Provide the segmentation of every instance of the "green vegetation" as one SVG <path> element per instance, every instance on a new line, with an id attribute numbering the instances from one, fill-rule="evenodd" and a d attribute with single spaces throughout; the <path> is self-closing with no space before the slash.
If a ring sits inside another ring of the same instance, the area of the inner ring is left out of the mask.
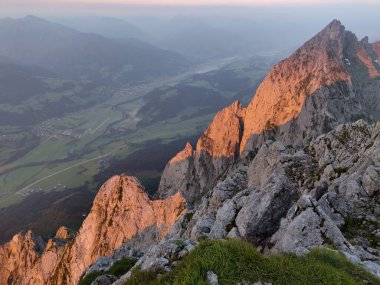
<path id="1" fill-rule="evenodd" d="M 342 228 L 342 231 L 347 239 L 354 244 L 356 243 L 356 238 L 366 239 L 371 247 L 377 248 L 380 244 L 380 237 L 378 237 L 373 233 L 380 227 L 380 223 L 376 221 L 371 221 L 358 218 L 349 217 L 345 219 L 345 223 Z"/>
<path id="2" fill-rule="evenodd" d="M 109 275 L 113 275 L 117 277 L 121 277 L 122 275 L 126 273 L 133 267 L 136 262 L 136 260 L 127 258 L 125 258 L 114 263 L 112 267 L 109 270 L 105 271 L 99 271 L 93 272 L 89 274 L 79 282 L 79 285 L 90 285 L 98 276 L 107 274 Z"/>
<path id="3" fill-rule="evenodd" d="M 380 281 L 365 270 L 349 262 L 343 255 L 328 249 L 315 249 L 305 256 L 300 257 L 290 254 L 267 256 L 261 254 L 251 245 L 244 242 L 232 240 L 204 241 L 179 264 L 172 272 L 168 273 L 150 271 L 146 273 L 136 269 L 125 285 L 135 285 L 139 284 L 150 285 L 187 285 L 206 285 L 206 275 L 209 270 L 218 275 L 220 285 L 235 285 L 245 281 L 249 283 L 253 283 L 258 281 L 267 282 L 277 285 L 316 285 L 320 284 L 333 285 L 347 285 L 366 284 L 379 285 Z"/>
<path id="4" fill-rule="evenodd" d="M 340 176 L 348 171 L 350 169 L 347 167 L 338 167 L 334 169 L 335 173 L 339 174 L 337 175 Z"/>
<path id="5" fill-rule="evenodd" d="M 236 63 L 205 73 L 192 75 L 186 73 L 166 79 L 161 79 L 117 91 L 97 84 L 93 85 L 84 80 L 66 80 L 43 74 L 36 79 L 41 85 L 34 95 L 19 101 L 15 104 L 1 103 L 0 108 L 0 118 L 8 118 L 10 114 L 1 112 L 20 112 L 21 116 L 17 116 L 17 120 L 3 121 L 0 125 L 0 209 L 19 203 L 32 194 L 61 190 L 85 186 L 92 191 L 96 191 L 100 183 L 93 178 L 103 169 L 110 167 L 110 161 L 116 159 L 124 159 L 134 152 L 146 148 L 148 142 L 158 141 L 163 144 L 170 143 L 184 137 L 190 137 L 204 129 L 212 119 L 214 113 L 234 100 L 238 98 L 246 102 L 250 100 L 254 87 L 269 68 L 269 60 L 251 59 L 249 64 Z M 140 176 L 149 186 L 156 184 L 160 173 Z M 60 105 L 59 111 L 54 109 L 52 103 Z M 45 108 L 55 110 L 50 113 L 44 112 Z M 28 116 L 33 109 L 33 120 Z M 34 78 L 34 71 L 27 75 Z M 26 93 L 23 89 L 18 93 Z M 26 127 L 25 122 L 31 125 Z"/>
<path id="6" fill-rule="evenodd" d="M 87 213 L 87 207 L 92 201 L 91 194 L 97 191 L 102 183 L 111 176 L 123 172 L 138 177 L 149 193 L 153 194 L 158 184 L 161 172 L 166 162 L 171 158 L 164 154 L 173 155 L 183 147 L 187 141 L 194 142 L 194 137 L 205 129 L 219 109 L 228 105 L 234 100 L 239 99 L 246 104 L 251 98 L 255 88 L 269 68 L 272 56 L 246 59 L 233 63 L 229 60 L 225 62 L 206 63 L 189 72 L 180 73 L 171 77 L 154 79 L 134 85 L 123 87 L 117 84 L 110 87 L 103 80 L 93 81 L 78 78 L 74 79 L 62 79 L 44 71 L 27 70 L 23 76 L 10 81 L 5 78 L 0 85 L 9 100 L 0 102 L 0 212 L 4 218 L 0 223 L 0 240 L 7 240 L 15 233 L 25 228 L 31 228 L 38 233 L 46 225 L 31 225 L 26 222 L 25 216 L 19 216 L 20 223 L 7 223 L 10 214 L 16 212 L 23 212 L 23 205 L 32 205 L 41 209 L 46 208 L 43 201 L 37 205 L 36 197 L 45 197 L 51 193 L 63 192 L 49 197 L 61 196 L 75 189 L 85 191 L 85 197 L 91 200 L 83 203 L 84 207 L 75 210 L 75 221 L 65 221 L 64 217 L 68 217 L 72 214 L 68 212 L 60 220 L 61 224 L 79 225 Z M 21 84 L 15 93 L 14 83 L 28 81 L 23 77 L 32 78 L 36 86 L 26 87 Z M 15 101 L 14 93 L 24 95 Z M 3 230 L 6 224 L 9 230 L 6 234 Z M 109 70 L 103 69 L 101 73 L 107 74 Z M 4 75 L 8 72 L 10 68 L 5 68 Z M 36 221 L 44 218 L 35 216 Z M 53 200 L 46 207 L 53 205 Z"/>

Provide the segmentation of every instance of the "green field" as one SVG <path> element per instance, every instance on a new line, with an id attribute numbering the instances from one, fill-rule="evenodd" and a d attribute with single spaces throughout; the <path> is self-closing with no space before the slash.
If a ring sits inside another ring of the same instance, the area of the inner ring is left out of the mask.
<path id="1" fill-rule="evenodd" d="M 91 103 L 90 107 L 85 108 L 48 119 L 28 127 L 5 125 L 0 126 L 0 209 L 18 203 L 33 193 L 63 190 L 85 185 L 92 191 L 96 191 L 99 185 L 94 182 L 94 176 L 109 166 L 112 159 L 122 159 L 134 152 L 146 147 L 147 142 L 158 141 L 162 143 L 169 143 L 180 138 L 193 136 L 203 130 L 209 123 L 219 107 L 203 106 L 191 101 L 182 106 L 179 113 L 169 112 L 165 109 L 167 103 L 188 100 L 187 90 L 194 90 L 216 96 L 223 107 L 236 98 L 247 102 L 252 95 L 252 91 L 270 66 L 270 58 L 265 66 L 258 60 L 251 60 L 257 64 L 252 67 L 240 60 L 229 60 L 217 67 L 201 67 L 208 72 L 202 73 L 188 73 L 118 90 L 104 89 L 106 100 Z M 23 102 L 27 108 L 39 108 L 39 103 L 48 100 L 56 100 L 73 95 L 75 91 L 66 91 L 59 95 L 46 94 Z M 58 80 L 48 79 L 48 85 L 54 87 L 59 87 L 65 83 Z M 156 171 L 143 173 L 147 178 L 160 176 Z M 145 113 L 141 109 L 150 104 L 154 107 Z M 230 85 L 224 87 L 223 82 L 230 80 Z M 158 100 L 159 104 L 155 105 L 152 100 Z M 97 87 L 94 92 L 100 92 Z M 80 88 L 76 84 L 73 88 Z M 140 124 L 146 120 L 150 122 Z M 238 91 L 233 91 L 235 86 Z M 19 105 L 18 110 L 23 110 Z"/>

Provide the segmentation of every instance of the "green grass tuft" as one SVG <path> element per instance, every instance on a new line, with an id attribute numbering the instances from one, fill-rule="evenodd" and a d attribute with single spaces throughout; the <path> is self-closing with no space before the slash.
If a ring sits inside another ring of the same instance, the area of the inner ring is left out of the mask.
<path id="1" fill-rule="evenodd" d="M 315 249 L 305 256 L 299 257 L 292 254 L 265 256 L 260 253 L 251 245 L 244 242 L 232 240 L 204 241 L 192 252 L 170 273 L 165 273 L 152 271 L 144 272 L 135 269 L 131 278 L 124 285 L 133 285 L 137 284 L 152 285 L 206 285 L 206 273 L 210 270 L 217 274 L 220 285 L 235 285 L 244 281 L 251 283 L 259 281 L 271 283 L 275 285 L 323 285 L 350 285 L 365 284 L 380 285 L 380 281 L 365 270 L 349 262 L 343 255 L 328 249 Z"/>

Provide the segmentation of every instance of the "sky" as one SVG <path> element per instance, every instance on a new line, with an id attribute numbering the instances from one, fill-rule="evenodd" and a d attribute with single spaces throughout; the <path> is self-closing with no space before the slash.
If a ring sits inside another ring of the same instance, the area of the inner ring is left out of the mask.
<path id="1" fill-rule="evenodd" d="M 148 15 L 150 12 L 153 15 L 178 12 L 181 8 L 181 13 L 187 10 L 183 9 L 192 9 L 195 7 L 202 8 L 204 13 L 211 14 L 219 8 L 232 6 L 241 7 L 249 6 L 255 8 L 274 8 L 281 9 L 287 7 L 299 8 L 300 7 L 308 7 L 309 10 L 315 7 L 327 6 L 327 10 L 335 9 L 330 7 L 335 6 L 337 12 L 341 13 L 347 10 L 355 11 L 364 7 L 371 11 L 376 11 L 380 6 L 380 0 L 0 0 L 0 17 L 18 17 L 32 14 L 40 16 L 56 15 L 89 14 L 115 16 L 137 14 L 143 14 Z M 196 13 L 202 12 L 199 8 Z M 146 9 L 147 6 L 151 9 Z M 366 17 L 366 12 L 363 17 Z"/>
<path id="2" fill-rule="evenodd" d="M 12 5 L 21 4 L 54 4 L 58 3 L 63 4 L 63 3 L 76 4 L 111 4 L 156 5 L 261 5 L 265 6 L 272 5 L 278 5 L 301 4 L 305 5 L 322 4 L 340 4 L 344 3 L 353 4 L 374 4 L 380 2 L 377 0 L 0 0 L 0 4 Z"/>

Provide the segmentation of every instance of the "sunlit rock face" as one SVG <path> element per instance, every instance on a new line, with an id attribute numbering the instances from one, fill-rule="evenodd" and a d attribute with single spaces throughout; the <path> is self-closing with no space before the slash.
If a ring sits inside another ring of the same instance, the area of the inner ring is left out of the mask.
<path id="1" fill-rule="evenodd" d="M 36 236 L 30 231 L 26 233 L 20 233 L 14 236 L 11 241 L 1 246 L 0 247 L 0 259 L 1 263 L 0 270 L 0 281 L 5 283 L 1 284 L 16 284 L 20 278 L 24 278 L 26 274 L 28 274 L 33 265 L 33 263 L 42 252 L 45 247 L 45 243 L 40 237 Z"/>
<path id="2" fill-rule="evenodd" d="M 151 201 L 136 178 L 125 176 L 114 176 L 103 185 L 96 197 L 90 213 L 83 223 L 81 228 L 73 240 L 64 244 L 50 241 L 48 247 L 43 251 L 45 247 L 40 239 L 36 238 L 30 232 L 25 236 L 17 235 L 11 242 L 0 248 L 0 259 L 7 261 L 6 266 L 0 269 L 0 280 L 11 280 L 8 284 L 76 284 L 85 269 L 101 256 L 109 256 L 126 241 L 149 227 L 156 227 L 159 231 L 161 238 L 166 234 L 171 226 L 185 210 L 185 201 L 180 193 L 163 200 Z M 68 232 L 63 228 L 59 228 L 55 239 L 63 240 L 69 237 Z"/>
<path id="3" fill-rule="evenodd" d="M 376 116 L 379 112 L 379 84 L 378 80 L 380 67 L 376 62 L 378 58 L 379 44 L 368 44 L 368 40 L 358 41 L 355 35 L 344 28 L 339 21 L 335 20 L 306 43 L 291 56 L 278 64 L 271 70 L 259 87 L 255 96 L 247 108 L 244 124 L 244 133 L 241 145 L 241 152 L 257 148 L 267 139 L 280 139 L 286 144 L 290 143 L 300 145 L 339 124 L 371 116 Z"/>
<path id="4" fill-rule="evenodd" d="M 73 237 L 73 232 L 71 230 L 64 226 L 61 226 L 57 231 L 55 237 L 56 239 L 67 240 Z"/>
<path id="5" fill-rule="evenodd" d="M 255 96 L 247 108 L 247 114 L 245 122 L 245 129 L 241 149 L 243 150 L 246 145 L 249 138 L 254 134 L 259 134 L 266 130 L 270 130 L 274 128 L 285 124 L 299 115 L 307 97 L 319 89 L 330 85 L 337 82 L 350 82 L 350 77 L 347 71 L 342 67 L 343 55 L 344 28 L 337 20 L 333 22 L 299 49 L 290 57 L 277 64 L 269 73 L 259 87 Z"/>
<path id="6" fill-rule="evenodd" d="M 170 160 L 163 173 L 157 193 L 157 197 L 161 198 L 181 192 L 190 205 L 203 195 L 207 189 L 214 181 L 228 166 L 239 154 L 240 143 L 243 132 L 243 122 L 245 115 L 245 110 L 237 100 L 231 105 L 217 113 L 213 121 L 198 141 L 195 150 L 187 143 L 185 149 L 178 153 L 174 158 Z"/>
<path id="7" fill-rule="evenodd" d="M 217 114 L 214 119 L 201 138 L 197 141 L 196 152 L 198 153 L 205 152 L 214 158 L 224 157 L 226 158 L 233 157 L 239 154 L 239 149 L 241 138 L 243 131 L 243 122 L 245 115 L 245 110 L 237 100 L 233 104 L 219 112 Z"/>

